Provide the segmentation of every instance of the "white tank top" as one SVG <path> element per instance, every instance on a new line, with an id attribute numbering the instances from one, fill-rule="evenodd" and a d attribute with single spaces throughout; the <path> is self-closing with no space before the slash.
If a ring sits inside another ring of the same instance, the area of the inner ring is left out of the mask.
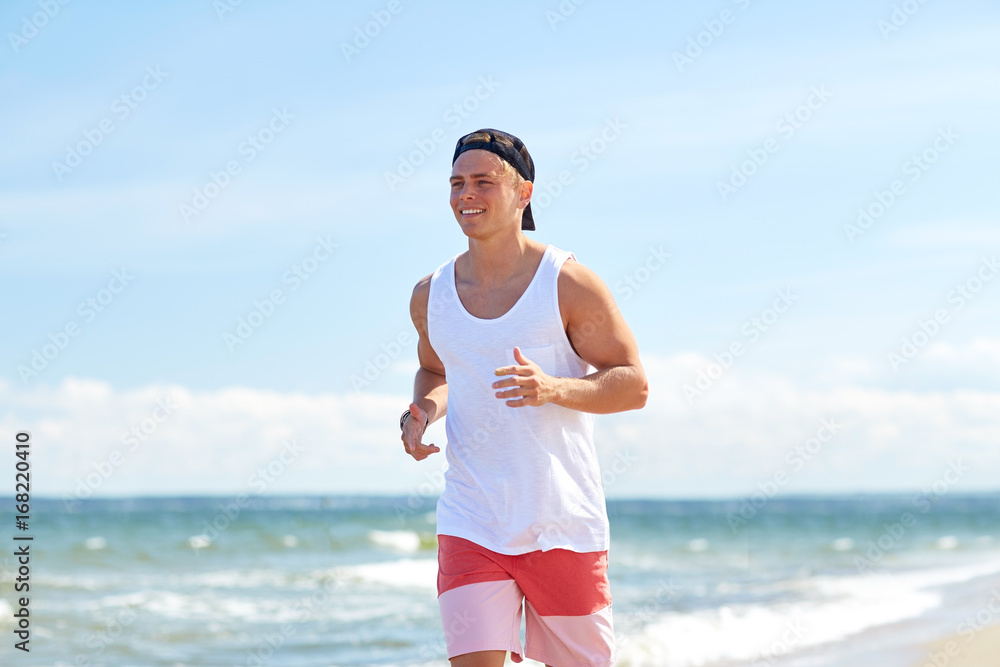
<path id="1" fill-rule="evenodd" d="M 593 371 L 591 366 L 574 352 L 564 330 L 559 309 L 557 283 L 560 266 L 573 254 L 548 245 L 532 280 L 520 298 L 506 314 L 492 320 L 475 317 L 466 310 L 458 297 L 454 271 L 456 255 L 435 270 L 430 281 L 427 326 L 429 342 L 445 366 L 448 393 L 446 419 L 446 458 L 445 487 L 436 505 L 437 533 L 466 538 L 499 553 L 515 555 L 530 551 L 560 548 L 580 552 L 608 550 L 610 538 L 605 498 L 593 438 L 593 414 L 553 405 L 511 407 L 495 395 L 496 368 L 515 364 L 512 347 L 517 346 L 548 375 L 579 378 Z"/>

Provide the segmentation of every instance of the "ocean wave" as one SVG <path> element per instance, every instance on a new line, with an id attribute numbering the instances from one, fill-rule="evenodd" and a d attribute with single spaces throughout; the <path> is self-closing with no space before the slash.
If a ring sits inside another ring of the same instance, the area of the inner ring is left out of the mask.
<path id="1" fill-rule="evenodd" d="M 107 541 L 104 537 L 98 536 L 86 538 L 83 544 L 87 550 L 101 550 L 107 548 Z"/>
<path id="2" fill-rule="evenodd" d="M 14 616 L 13 618 L 14 611 L 11 605 L 4 599 L 0 599 L 0 619 L 0 624 L 5 625 L 14 625 Z"/>
<path id="3" fill-rule="evenodd" d="M 395 561 L 363 564 L 335 568 L 335 574 L 356 582 L 371 583 L 401 588 L 431 588 L 436 590 L 437 572 L 438 564 L 436 559 L 404 559 Z"/>
<path id="4" fill-rule="evenodd" d="M 415 531 L 403 530 L 396 531 L 368 530 L 367 537 L 373 544 L 399 551 L 406 552 L 415 552 L 419 550 L 421 546 L 421 539 L 419 534 Z"/>
<path id="5" fill-rule="evenodd" d="M 201 592 L 189 594 L 163 590 L 145 590 L 134 592 L 104 596 L 98 602 L 102 609 L 132 609 L 141 614 L 151 614 L 174 621 L 203 620 L 217 622 L 221 617 L 230 622 L 244 623 L 255 622 L 279 623 L 300 621 L 302 616 L 301 610 L 281 599 L 273 598 L 246 597 L 219 595 L 212 592 Z"/>
<path id="6" fill-rule="evenodd" d="M 730 605 L 687 613 L 669 611 L 660 614 L 638 632 L 620 637 L 619 652 L 622 665 L 674 665 L 678 667 L 697 667 L 727 660 L 767 660 L 791 653 L 801 648 L 837 641 L 872 628 L 919 616 L 941 604 L 942 596 L 934 588 L 1000 572 L 1000 562 L 991 561 L 972 565 L 890 574 L 872 574 L 853 576 L 820 576 L 801 582 L 815 599 L 791 603 Z"/>

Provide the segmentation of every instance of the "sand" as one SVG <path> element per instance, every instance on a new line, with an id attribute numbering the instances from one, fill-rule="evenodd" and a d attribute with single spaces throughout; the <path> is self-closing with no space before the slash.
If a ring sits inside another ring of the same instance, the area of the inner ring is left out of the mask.
<path id="1" fill-rule="evenodd" d="M 959 633 L 924 645 L 925 655 L 914 667 L 1000 667 L 1000 623 L 989 625 L 977 630 L 970 626 L 964 626 Z"/>

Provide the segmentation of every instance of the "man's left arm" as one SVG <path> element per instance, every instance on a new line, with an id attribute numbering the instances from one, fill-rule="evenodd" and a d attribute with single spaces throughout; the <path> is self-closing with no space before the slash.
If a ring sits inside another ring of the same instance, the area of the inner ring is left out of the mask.
<path id="1" fill-rule="evenodd" d="M 597 370 L 581 378 L 549 376 L 515 349 L 515 360 L 519 365 L 497 368 L 496 375 L 515 375 L 494 383 L 494 388 L 514 387 L 494 394 L 499 399 L 507 399 L 506 404 L 512 407 L 535 406 L 551 403 L 580 411 L 603 414 L 644 408 L 648 394 L 648 381 L 639 359 L 637 342 L 616 305 L 609 289 L 596 273 L 576 261 L 567 260 L 560 271 L 558 282 L 560 309 L 567 335 L 577 354 Z"/>

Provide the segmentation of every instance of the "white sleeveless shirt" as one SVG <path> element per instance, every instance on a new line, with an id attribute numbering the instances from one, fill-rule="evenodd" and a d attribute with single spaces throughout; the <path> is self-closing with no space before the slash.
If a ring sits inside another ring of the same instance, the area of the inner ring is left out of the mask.
<path id="1" fill-rule="evenodd" d="M 514 346 L 550 376 L 583 377 L 593 368 L 574 351 L 564 330 L 559 308 L 557 283 L 560 267 L 572 254 L 549 244 L 526 291 L 505 315 L 492 319 L 481 319 L 469 313 L 458 298 L 454 270 L 457 254 L 433 272 L 429 289 L 427 329 L 429 341 L 445 367 L 448 390 L 446 421 L 446 458 L 445 487 L 436 507 L 437 533 L 462 537 L 497 552 L 511 555 L 558 548 L 581 552 L 608 550 L 610 538 L 606 504 L 593 438 L 593 414 L 548 403 L 541 406 L 509 407 L 503 398 L 496 398 L 492 383 L 509 376 L 495 376 L 495 368 L 516 364 L 513 353 Z"/>

